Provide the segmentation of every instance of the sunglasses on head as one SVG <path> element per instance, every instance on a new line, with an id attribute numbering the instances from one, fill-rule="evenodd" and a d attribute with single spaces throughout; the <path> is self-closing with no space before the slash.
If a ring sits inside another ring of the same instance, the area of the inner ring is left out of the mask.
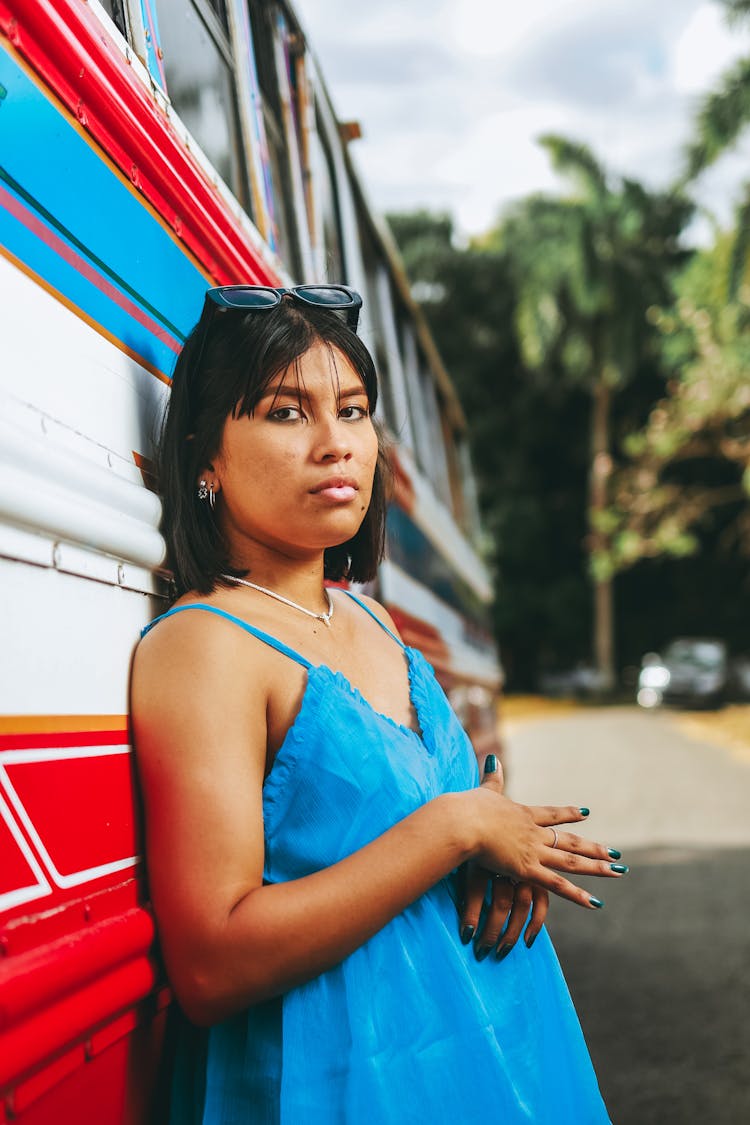
<path id="1" fill-rule="evenodd" d="M 356 331 L 362 300 L 361 296 L 351 288 L 341 285 L 310 284 L 287 288 L 250 285 L 230 285 L 208 289 L 205 299 L 222 308 L 239 309 L 245 311 L 263 311 L 277 307 L 285 295 L 289 295 L 300 304 L 336 312 L 345 312 L 347 325 L 352 331 Z"/>

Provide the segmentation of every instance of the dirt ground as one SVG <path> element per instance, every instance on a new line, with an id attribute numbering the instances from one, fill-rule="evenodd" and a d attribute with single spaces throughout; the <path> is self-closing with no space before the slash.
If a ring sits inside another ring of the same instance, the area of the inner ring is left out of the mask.
<path id="1" fill-rule="evenodd" d="M 750 704 L 729 704 L 715 711 L 701 711 L 672 708 L 663 708 L 660 713 L 686 736 L 700 742 L 707 742 L 728 751 L 739 760 L 750 761 Z M 501 703 L 501 721 L 503 729 L 509 733 L 523 723 L 559 717 L 577 710 L 591 709 L 592 704 L 573 699 L 551 698 L 535 695 L 507 695 Z"/>

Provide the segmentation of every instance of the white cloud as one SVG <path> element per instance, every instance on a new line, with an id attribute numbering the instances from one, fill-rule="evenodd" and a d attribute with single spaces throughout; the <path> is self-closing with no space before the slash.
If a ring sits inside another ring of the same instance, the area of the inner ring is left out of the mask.
<path id="1" fill-rule="evenodd" d="M 730 29 L 716 4 L 703 3 L 693 15 L 675 42 L 671 66 L 671 75 L 674 88 L 681 93 L 690 95 L 704 92 L 714 85 L 721 72 L 748 49 L 747 35 L 738 33 L 737 29 Z"/>
<path id="2" fill-rule="evenodd" d="M 712 87 L 721 71 L 739 55 L 750 52 L 750 37 L 743 31 L 727 28 L 719 5 L 705 0 L 429 0 L 407 4 L 394 0 L 359 5 L 348 0 L 296 0 L 340 116 L 359 119 L 365 134 L 356 151 L 374 204 L 382 210 L 427 206 L 452 210 L 464 233 L 485 230 L 503 204 L 532 191 L 553 189 L 559 184 L 535 138 L 553 130 L 588 143 L 611 170 L 639 178 L 654 188 L 665 186 L 677 175 L 699 96 Z M 731 213 L 727 202 L 741 176 L 740 159 L 701 182 L 701 196 L 723 216 Z"/>

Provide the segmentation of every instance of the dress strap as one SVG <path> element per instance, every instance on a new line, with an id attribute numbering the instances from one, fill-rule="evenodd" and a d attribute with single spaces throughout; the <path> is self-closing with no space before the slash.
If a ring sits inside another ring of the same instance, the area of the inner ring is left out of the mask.
<path id="1" fill-rule="evenodd" d="M 201 603 L 192 603 L 176 607 L 157 617 L 146 626 L 141 632 L 142 637 L 161 620 L 186 610 L 203 610 L 231 621 L 258 639 L 309 670 L 313 667 L 312 663 L 273 636 L 258 629 L 240 618 L 217 607 Z"/>
<path id="2" fill-rule="evenodd" d="M 377 623 L 403 650 L 407 648 L 400 639 L 364 602 L 349 590 L 343 590 L 343 592 L 359 605 L 368 615 L 374 619 Z"/>

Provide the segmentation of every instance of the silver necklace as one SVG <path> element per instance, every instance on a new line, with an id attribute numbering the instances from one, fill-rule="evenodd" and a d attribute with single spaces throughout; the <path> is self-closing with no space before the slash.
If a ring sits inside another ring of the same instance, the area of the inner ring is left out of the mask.
<path id="1" fill-rule="evenodd" d="M 245 579 L 227 574 L 221 574 L 222 578 L 234 583 L 249 587 L 301 612 L 306 615 L 322 622 L 329 629 L 334 610 L 334 604 L 327 588 L 323 588 L 329 607 L 327 613 L 316 613 L 281 595 L 274 591 Z"/>

